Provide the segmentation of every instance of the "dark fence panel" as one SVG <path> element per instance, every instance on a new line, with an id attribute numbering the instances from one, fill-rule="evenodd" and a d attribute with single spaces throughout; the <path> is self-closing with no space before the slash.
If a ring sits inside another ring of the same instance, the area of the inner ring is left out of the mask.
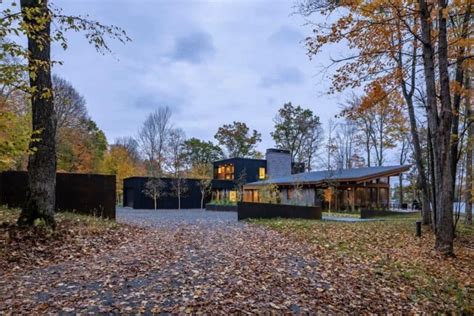
<path id="1" fill-rule="evenodd" d="M 321 208 L 317 206 L 301 206 L 293 205 L 275 204 L 261 203 L 239 202 L 237 205 L 238 216 L 238 220 L 250 218 L 289 218 L 312 219 L 321 219 L 322 215 Z"/>
<path id="2" fill-rule="evenodd" d="M 149 178 L 145 177 L 132 177 L 124 179 L 123 183 L 124 187 L 124 206 L 131 207 L 135 209 L 154 209 L 154 200 L 143 193 L 145 185 Z M 182 195 L 181 200 L 181 208 L 186 209 L 201 208 L 201 193 L 198 179 L 186 179 L 187 192 Z M 172 183 L 173 179 L 169 178 L 160 178 L 164 183 L 164 188 L 161 196 L 157 200 L 157 209 L 178 209 L 178 200 L 172 191 Z M 204 207 L 210 200 L 210 196 L 206 196 L 204 200 Z"/>
<path id="3" fill-rule="evenodd" d="M 382 210 L 372 210 L 362 209 L 360 212 L 360 218 L 362 219 L 366 219 L 370 218 L 387 216 L 396 215 L 406 215 L 413 214 L 413 212 L 401 212 Z"/>
<path id="4" fill-rule="evenodd" d="M 115 176 L 106 175 L 63 173 L 57 173 L 56 180 L 56 211 L 71 211 L 83 214 L 93 215 L 111 219 L 115 219 L 116 187 Z M 22 207 L 26 199 L 28 178 L 27 172 L 17 171 L 7 171 L 0 174 L 0 204 L 7 205 L 10 207 Z"/>
<path id="5" fill-rule="evenodd" d="M 207 204 L 206 207 L 206 211 L 220 211 L 233 212 L 237 212 L 237 205 L 225 205 L 211 204 Z"/>

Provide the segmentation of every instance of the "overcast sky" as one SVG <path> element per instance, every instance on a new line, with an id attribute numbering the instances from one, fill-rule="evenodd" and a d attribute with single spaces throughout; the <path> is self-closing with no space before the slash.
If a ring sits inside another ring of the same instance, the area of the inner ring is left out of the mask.
<path id="1" fill-rule="evenodd" d="M 55 67 L 54 71 L 72 83 L 77 90 L 86 98 L 89 113 L 106 135 L 110 143 L 118 136 L 136 135 L 138 129 L 148 113 L 160 106 L 169 106 L 173 112 L 174 125 L 184 129 L 187 136 L 212 140 L 218 127 L 233 120 L 245 122 L 262 133 L 261 152 L 275 144 L 269 135 L 273 128 L 273 118 L 280 107 L 287 101 L 312 109 L 325 123 L 336 114 L 344 97 L 340 95 L 326 96 L 329 82 L 320 75 L 320 65 L 327 64 L 329 56 L 337 54 L 337 50 L 329 51 L 312 61 L 307 57 L 303 39 L 311 34 L 311 29 L 302 17 L 294 13 L 294 0 L 175 1 L 57 0 L 53 2 L 68 14 L 87 14 L 103 23 L 116 25 L 125 29 L 133 41 L 126 44 L 112 43 L 113 55 L 100 55 L 79 35 L 71 34 L 68 51 L 63 51 L 56 47 L 53 52 L 53 58 L 64 61 L 64 65 Z"/>

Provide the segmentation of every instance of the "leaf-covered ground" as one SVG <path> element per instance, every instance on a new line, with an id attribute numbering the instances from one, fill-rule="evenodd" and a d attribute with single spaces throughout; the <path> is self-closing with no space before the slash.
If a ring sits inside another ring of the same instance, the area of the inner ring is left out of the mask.
<path id="1" fill-rule="evenodd" d="M 382 303 L 389 310 L 399 309 L 401 303 L 409 305 L 412 311 L 441 312 L 452 311 L 470 313 L 474 313 L 474 227 L 459 224 L 458 235 L 455 244 L 456 258 L 446 258 L 434 252 L 434 236 L 427 227 L 423 227 L 422 238 L 414 237 L 416 216 L 410 216 L 396 216 L 383 221 L 359 223 L 343 223 L 296 220 L 268 220 L 255 222 L 280 232 L 289 238 L 304 243 L 310 243 L 313 252 L 317 253 L 318 262 L 324 267 L 324 278 L 333 285 L 335 296 L 341 295 L 349 297 L 348 304 L 357 304 L 357 299 L 364 302 L 368 310 L 376 311 Z"/>
<path id="2" fill-rule="evenodd" d="M 365 223 L 339 223 L 299 221 L 269 221 L 245 224 L 220 219 L 216 221 L 160 222 L 160 215 L 153 219 L 142 216 L 135 220 L 131 212 L 126 221 L 152 226 L 146 229 L 70 215 L 59 215 L 59 230 L 54 234 L 36 238 L 26 232 L 13 230 L 11 226 L 2 225 L 1 232 L 0 312 L 180 312 L 248 313 L 259 312 L 320 312 L 324 313 L 409 312 L 444 310 L 472 311 L 472 234 L 465 233 L 457 245 L 458 258 L 454 259 L 439 258 L 431 252 L 432 238 L 426 234 L 420 239 L 416 239 L 408 221 Z M 12 221 L 15 215 L 8 211 L 2 211 L 0 221 Z M 149 225 L 154 221 L 160 224 Z"/>

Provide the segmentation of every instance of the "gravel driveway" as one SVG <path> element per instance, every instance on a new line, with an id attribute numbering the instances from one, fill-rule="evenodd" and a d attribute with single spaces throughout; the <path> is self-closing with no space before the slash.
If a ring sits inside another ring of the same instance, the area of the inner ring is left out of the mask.
<path id="1" fill-rule="evenodd" d="M 374 309 L 369 306 L 371 296 L 365 297 L 363 284 L 357 274 L 358 268 L 362 271 L 372 268 L 356 262 L 338 263 L 340 267 L 348 264 L 347 269 L 335 270 L 331 260 L 326 260 L 326 265 L 321 265 L 322 245 L 308 243 L 260 226 L 238 222 L 236 213 L 193 210 L 137 210 L 121 208 L 117 210 L 117 221 L 147 227 L 137 230 L 124 243 L 105 252 L 89 254 L 42 268 L 19 270 L 0 281 L 0 314 L 20 311 L 26 314 L 73 313 L 160 313 L 249 314 L 262 313 L 267 314 L 296 313 L 333 314 L 386 313 L 399 297 L 392 297 Z"/>
<path id="2" fill-rule="evenodd" d="M 316 291 L 331 286 L 319 276 L 314 252 L 305 245 L 286 238 L 278 233 L 255 225 L 238 222 L 236 212 L 219 212 L 196 210 L 136 210 L 121 207 L 117 212 L 117 221 L 147 227 L 120 247 L 105 253 L 95 254 L 34 270 L 22 271 L 3 280 L 4 287 L 0 289 L 0 314 L 21 310 L 36 314 L 65 312 L 96 313 L 128 313 L 132 312 L 155 313 L 190 313 L 199 312 L 224 314 L 245 312 L 280 311 L 304 312 L 312 310 L 329 311 L 325 305 L 319 306 L 317 302 L 329 294 Z"/>
<path id="3" fill-rule="evenodd" d="M 227 212 L 207 211 L 199 209 L 166 210 L 143 210 L 127 208 L 117 208 L 117 221 L 132 224 L 137 224 L 141 226 L 153 227 L 157 228 L 170 226 L 183 225 L 203 225 L 207 226 L 224 225 L 243 225 L 237 221 L 237 212 Z"/>

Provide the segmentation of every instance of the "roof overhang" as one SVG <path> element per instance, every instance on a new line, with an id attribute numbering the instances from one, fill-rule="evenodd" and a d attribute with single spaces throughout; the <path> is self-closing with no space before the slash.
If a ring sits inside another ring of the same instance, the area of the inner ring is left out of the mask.
<path id="1" fill-rule="evenodd" d="M 352 182 L 359 183 L 364 182 L 383 177 L 397 176 L 401 173 L 408 171 L 411 167 L 411 165 L 400 166 L 400 167 L 385 171 L 380 172 L 376 172 L 372 174 L 361 177 L 340 178 L 334 179 L 329 178 L 316 181 L 301 181 L 297 183 L 304 185 L 320 185 L 329 182 L 334 182 L 338 183 L 347 182 Z M 257 189 L 264 185 L 269 184 L 273 184 L 279 186 L 294 186 L 296 181 L 287 181 L 281 182 L 267 183 L 264 181 L 260 181 L 244 185 L 244 189 Z"/>

